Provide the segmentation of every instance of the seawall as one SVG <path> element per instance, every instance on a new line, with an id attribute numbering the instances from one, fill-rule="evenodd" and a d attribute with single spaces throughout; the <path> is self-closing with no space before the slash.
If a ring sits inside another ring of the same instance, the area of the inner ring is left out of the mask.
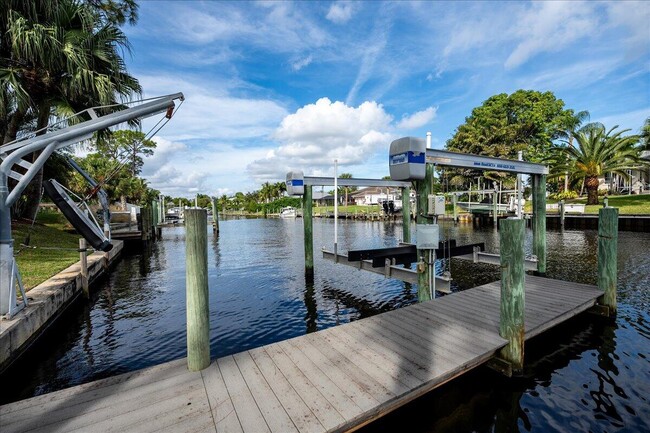
<path id="1" fill-rule="evenodd" d="M 82 293 L 81 270 L 80 262 L 77 262 L 27 292 L 29 305 L 10 319 L 0 319 L 0 373 L 5 369 L 27 349 L 56 318 Z M 96 252 L 88 256 L 88 273 L 90 285 L 100 276 L 107 272 L 110 266 L 121 254 L 124 243 L 120 241 L 113 241 L 114 247 L 109 253 Z"/>

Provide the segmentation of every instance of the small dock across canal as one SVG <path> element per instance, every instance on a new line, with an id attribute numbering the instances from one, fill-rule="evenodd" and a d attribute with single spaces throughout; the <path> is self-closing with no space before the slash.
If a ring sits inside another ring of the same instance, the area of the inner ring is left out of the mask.
<path id="1" fill-rule="evenodd" d="M 0 430 L 4 433 L 16 432 L 128 431 L 239 432 L 330 432 L 355 430 L 494 357 L 508 342 L 499 335 L 500 305 L 500 282 L 495 282 L 426 302 L 218 359 L 201 372 L 189 372 L 184 359 L 20 401 L 0 407 Z M 602 292 L 595 287 L 527 275 L 525 282 L 525 340 L 529 339 L 595 305 Z"/>

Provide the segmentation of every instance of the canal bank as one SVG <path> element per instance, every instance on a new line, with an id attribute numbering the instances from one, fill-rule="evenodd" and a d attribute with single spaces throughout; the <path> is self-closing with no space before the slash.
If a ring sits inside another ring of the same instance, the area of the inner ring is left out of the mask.
<path id="1" fill-rule="evenodd" d="M 83 294 L 84 279 L 82 273 L 82 265 L 80 260 L 27 292 L 28 306 L 9 319 L 4 318 L 0 320 L 0 373 L 9 367 L 65 310 L 78 297 Z M 105 274 L 121 255 L 124 245 L 123 241 L 113 241 L 113 249 L 109 252 L 95 252 L 87 256 L 87 270 L 88 284 L 91 284 L 101 276 Z"/>

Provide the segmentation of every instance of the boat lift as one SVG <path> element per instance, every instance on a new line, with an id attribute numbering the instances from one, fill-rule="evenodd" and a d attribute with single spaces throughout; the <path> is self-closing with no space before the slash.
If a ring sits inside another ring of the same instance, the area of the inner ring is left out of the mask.
<path id="1" fill-rule="evenodd" d="M 42 168 L 49 157 L 56 151 L 84 140 L 90 139 L 95 132 L 135 119 L 141 119 L 164 112 L 169 119 L 175 107 L 174 100 L 184 101 L 183 93 L 178 93 L 145 100 L 138 105 L 104 115 L 100 114 L 97 109 L 106 107 L 96 107 L 87 109 L 76 115 L 86 114 L 90 119 L 68 127 L 48 132 L 42 135 L 16 140 L 0 147 L 0 222 L 0 316 L 11 317 L 27 305 L 27 298 L 24 292 L 17 263 L 14 258 L 10 208 L 15 203 L 36 174 Z M 80 230 L 83 237 L 91 236 L 91 243 L 97 241 L 101 232 L 91 219 L 78 209 L 67 209 L 75 214 L 73 223 L 89 230 Z M 65 192 L 59 189 L 56 184 L 51 184 L 49 190 L 69 206 L 71 201 Z M 24 158 L 39 150 L 41 153 L 33 163 Z M 102 250 L 110 249 L 109 239 L 101 239 Z M 10 191 L 8 178 L 16 179 L 17 185 Z M 17 305 L 17 287 L 22 296 L 22 303 Z M 91 183 L 95 189 L 99 185 Z M 87 174 L 81 173 L 88 180 Z M 21 174 L 18 170 L 25 172 Z"/>
<path id="2" fill-rule="evenodd" d="M 457 246 L 455 240 L 440 242 L 437 224 L 430 224 L 430 220 L 437 221 L 437 216 L 445 214 L 444 201 L 433 195 L 427 196 L 425 200 L 419 200 L 426 208 L 418 210 L 418 222 L 425 220 L 424 224 L 418 223 L 418 245 L 410 245 L 410 230 L 409 199 L 405 189 L 409 189 L 412 181 L 431 184 L 433 179 L 433 171 L 426 168 L 426 164 L 511 172 L 533 175 L 533 205 L 534 209 L 533 232 L 533 247 L 535 256 L 524 259 L 525 269 L 544 273 L 546 264 L 545 229 L 545 177 L 549 172 L 547 166 L 523 161 L 452 152 L 427 148 L 423 138 L 405 137 L 391 142 L 389 160 L 391 180 L 337 179 L 335 166 L 335 178 L 305 177 L 302 172 L 289 172 L 286 179 L 287 191 L 290 195 L 303 195 L 305 236 L 305 268 L 307 276 L 313 276 L 313 255 L 311 187 L 315 185 L 335 185 L 335 191 L 338 184 L 352 186 L 397 186 L 403 188 L 404 239 L 404 243 L 397 247 L 368 250 L 349 251 L 347 256 L 337 252 L 336 208 L 334 251 L 321 250 L 325 259 L 381 274 L 407 282 L 428 286 L 422 292 L 431 299 L 435 296 L 436 283 L 440 284 L 438 290 L 449 291 L 451 275 L 435 276 L 435 257 L 454 257 L 479 263 L 500 264 L 499 255 L 483 252 L 484 244 Z M 416 270 L 401 267 L 417 263 Z M 496 200 L 492 206 L 497 209 Z M 496 196 L 497 192 L 489 191 Z"/>

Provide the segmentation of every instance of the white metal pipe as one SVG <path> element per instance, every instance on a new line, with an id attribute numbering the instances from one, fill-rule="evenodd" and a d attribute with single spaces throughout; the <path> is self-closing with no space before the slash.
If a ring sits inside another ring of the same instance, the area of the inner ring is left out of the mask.
<path id="1" fill-rule="evenodd" d="M 337 174 L 338 168 L 338 162 L 335 158 L 334 163 L 334 199 L 335 197 L 334 206 L 334 250 L 335 256 L 338 252 L 337 248 L 338 240 L 338 172 Z"/>

